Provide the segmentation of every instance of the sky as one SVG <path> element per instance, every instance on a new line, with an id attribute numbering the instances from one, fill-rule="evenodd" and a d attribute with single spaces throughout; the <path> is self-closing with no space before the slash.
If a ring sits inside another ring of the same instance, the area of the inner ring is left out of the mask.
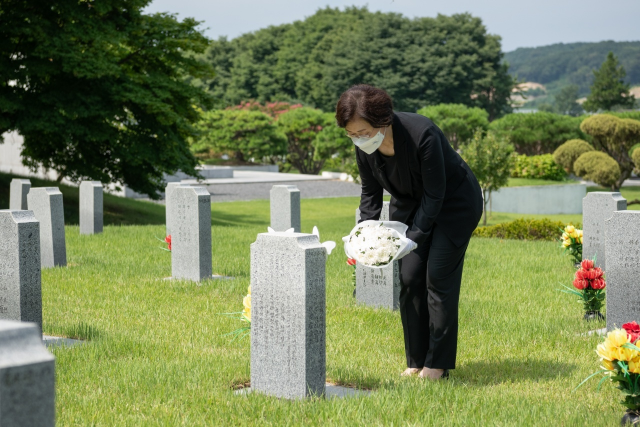
<path id="1" fill-rule="evenodd" d="M 396 12 L 408 17 L 434 17 L 438 14 L 448 15 L 467 12 L 482 19 L 490 34 L 501 35 L 503 51 L 508 52 L 520 47 L 537 47 L 556 43 L 595 42 L 604 40 L 625 41 L 640 41 L 640 0 L 611 0 L 604 2 L 597 0 L 539 0 L 528 2 L 513 0 L 443 0 L 437 2 L 429 0 L 373 0 L 369 1 L 351 0 L 229 0 L 153 0 L 146 12 L 166 12 L 177 13 L 179 18 L 192 17 L 203 22 L 202 27 L 208 37 L 215 39 L 224 35 L 230 39 L 272 25 L 278 25 L 304 19 L 323 7 L 367 6 L 371 11 Z"/>

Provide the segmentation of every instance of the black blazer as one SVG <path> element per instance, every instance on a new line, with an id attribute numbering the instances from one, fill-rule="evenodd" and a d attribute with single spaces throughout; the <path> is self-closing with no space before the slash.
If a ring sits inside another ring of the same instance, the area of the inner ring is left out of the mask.
<path id="1" fill-rule="evenodd" d="M 371 156 L 356 147 L 356 158 L 362 183 L 362 191 L 360 205 L 360 221 L 379 219 L 383 203 L 383 189 L 392 194 L 389 211 L 390 220 L 399 221 L 408 225 L 407 237 L 419 244 L 427 241 L 435 224 L 442 229 L 458 248 L 469 240 L 482 215 L 483 209 L 483 200 L 482 191 L 474 175 L 466 163 L 452 147 L 442 132 L 430 119 L 418 114 L 398 112 L 394 114 L 392 127 L 395 153 L 403 193 L 412 195 L 411 197 L 396 193 L 389 183 L 385 169 L 385 165 L 377 149 Z"/>

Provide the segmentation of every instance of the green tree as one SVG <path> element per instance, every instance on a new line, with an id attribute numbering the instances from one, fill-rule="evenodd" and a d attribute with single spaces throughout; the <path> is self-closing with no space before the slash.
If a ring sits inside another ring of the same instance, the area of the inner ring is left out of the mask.
<path id="1" fill-rule="evenodd" d="M 514 148 L 507 138 L 501 137 L 492 132 L 488 132 L 485 136 L 481 131 L 477 131 L 469 142 L 462 146 L 462 150 L 461 155 L 473 172 L 477 179 L 482 189 L 484 197 L 484 214 L 483 225 L 487 224 L 487 205 L 490 199 L 491 193 L 506 185 L 515 161 Z"/>
<path id="2" fill-rule="evenodd" d="M 551 153 L 560 145 L 569 139 L 585 139 L 586 135 L 579 129 L 582 118 L 568 116 L 546 112 L 537 112 L 535 113 L 517 113 L 509 114 L 491 123 L 489 128 L 494 131 L 500 136 L 508 138 L 513 143 L 520 154 L 542 154 Z"/>
<path id="3" fill-rule="evenodd" d="M 196 105 L 208 105 L 209 95 L 185 81 L 186 77 L 201 78 L 212 73 L 211 67 L 187 52 L 203 52 L 209 41 L 197 30 L 198 22 L 189 18 L 179 21 L 170 14 L 145 15 L 141 12 L 149 0 L 61 1 L 33 1 L 3 0 L 0 4 L 0 133 L 16 129 L 24 138 L 23 158 L 30 167 L 44 166 L 72 180 L 88 179 L 124 183 L 136 191 L 156 197 L 163 186 L 162 175 L 180 170 L 195 175 L 197 162 L 190 151 L 187 140 L 196 134 L 192 125 L 200 117 Z"/>
<path id="4" fill-rule="evenodd" d="M 287 151 L 287 142 L 284 136 L 278 129 L 273 118 L 262 112 L 248 110 L 228 109 L 226 110 L 213 110 L 203 114 L 202 119 L 195 125 L 200 134 L 190 148 L 197 154 L 208 154 L 228 152 L 233 153 L 236 160 L 241 163 L 253 160 L 259 162 L 266 158 L 273 158 L 286 155 Z"/>
<path id="5" fill-rule="evenodd" d="M 355 157 L 355 150 L 353 142 L 346 134 L 343 128 L 338 127 L 333 113 L 323 113 L 323 120 L 324 122 L 322 130 L 317 134 L 313 143 L 314 149 L 314 159 L 317 161 L 326 161 L 329 159 L 334 159 L 341 163 L 340 169 L 349 173 L 356 179 L 358 175 Z M 356 173 L 354 177 L 353 170 L 355 166 Z"/>
<path id="6" fill-rule="evenodd" d="M 618 64 L 617 56 L 610 52 L 599 70 L 593 70 L 594 81 L 591 87 L 591 92 L 583 106 L 587 111 L 596 111 L 600 110 L 609 111 L 615 107 L 630 108 L 634 108 L 635 104 L 635 99 L 629 92 L 630 86 L 624 80 L 626 73 L 624 67 Z"/>
<path id="7" fill-rule="evenodd" d="M 443 132 L 451 144 L 456 149 L 472 137 L 477 129 L 486 131 L 489 125 L 488 114 L 485 110 L 477 107 L 468 107 L 463 104 L 438 104 L 438 105 L 421 108 L 418 113 L 431 119 Z"/>
<path id="8" fill-rule="evenodd" d="M 565 87 L 555 96 L 554 103 L 554 108 L 557 113 L 573 116 L 578 116 L 583 113 L 583 109 L 581 105 L 576 102 L 579 97 L 579 85 L 570 85 Z"/>
<path id="9" fill-rule="evenodd" d="M 307 174 L 318 174 L 322 168 L 326 159 L 315 155 L 316 146 L 320 143 L 315 140 L 318 134 L 326 124 L 326 116 L 322 111 L 308 107 L 294 109 L 282 114 L 277 121 L 277 125 L 280 131 L 286 136 L 287 144 L 287 166 L 297 169 L 300 173 Z"/>
<path id="10" fill-rule="evenodd" d="M 619 165 L 620 173 L 616 180 L 611 186 L 614 191 L 618 191 L 625 180 L 631 176 L 634 166 L 630 153 L 631 149 L 635 144 L 640 143 L 640 121 L 631 119 L 621 119 L 612 115 L 606 114 L 600 114 L 589 117 L 582 122 L 580 128 L 586 133 L 592 137 L 594 148 L 605 153 L 616 161 Z"/>
<path id="11" fill-rule="evenodd" d="M 510 97 L 514 82 L 507 72 L 508 65 L 503 63 L 499 37 L 488 33 L 481 20 L 468 14 L 410 19 L 394 13 L 370 12 L 365 8 L 349 7 L 344 10 L 324 8 L 302 21 L 267 28 L 243 35 L 231 41 L 223 39 L 214 42 L 204 57 L 214 66 L 216 73 L 212 79 L 201 82 L 225 106 L 238 104 L 244 100 L 255 99 L 260 102 L 273 101 L 298 101 L 329 111 L 333 110 L 340 94 L 354 84 L 365 82 L 385 89 L 393 97 L 397 110 L 414 111 L 424 106 L 448 102 L 484 108 L 491 119 L 511 110 Z"/>

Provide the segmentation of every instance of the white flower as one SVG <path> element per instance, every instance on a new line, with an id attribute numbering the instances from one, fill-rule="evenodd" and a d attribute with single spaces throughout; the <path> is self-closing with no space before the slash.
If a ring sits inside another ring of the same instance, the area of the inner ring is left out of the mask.
<path id="1" fill-rule="evenodd" d="M 368 225 L 357 228 L 353 235 L 350 236 L 349 241 L 358 262 L 368 266 L 375 266 L 388 264 L 392 258 L 396 255 L 399 247 L 399 237 L 397 237 L 396 232 L 380 224 Z"/>

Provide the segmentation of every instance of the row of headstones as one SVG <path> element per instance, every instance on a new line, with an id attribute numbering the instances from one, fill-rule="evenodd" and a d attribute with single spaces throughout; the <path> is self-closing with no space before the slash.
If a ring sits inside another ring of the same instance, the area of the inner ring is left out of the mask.
<path id="1" fill-rule="evenodd" d="M 627 210 L 627 202 L 619 192 L 590 192 L 583 200 L 583 259 L 596 259 L 596 265 L 604 270 L 607 282 L 606 305 L 606 321 L 608 330 L 620 327 L 625 323 L 640 320 L 640 211 Z"/>

